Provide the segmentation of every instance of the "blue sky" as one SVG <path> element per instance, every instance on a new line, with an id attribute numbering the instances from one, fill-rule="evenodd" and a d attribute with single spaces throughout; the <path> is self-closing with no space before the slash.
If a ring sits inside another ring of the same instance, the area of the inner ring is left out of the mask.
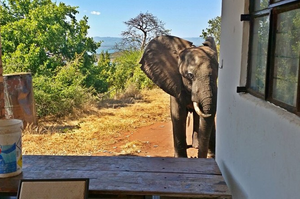
<path id="1" fill-rule="evenodd" d="M 180 37 L 197 37 L 201 34 L 202 30 L 208 27 L 208 20 L 221 15 L 221 0 L 57 0 L 72 6 L 79 6 L 78 11 L 80 12 L 77 16 L 80 20 L 85 14 L 88 18 L 90 28 L 88 36 L 92 37 L 97 36 L 106 37 L 104 36 L 117 37 L 121 37 L 121 32 L 126 30 L 127 28 L 124 22 L 135 17 L 139 14 L 149 12 L 165 23 L 165 29 L 171 29 L 171 34 Z"/>

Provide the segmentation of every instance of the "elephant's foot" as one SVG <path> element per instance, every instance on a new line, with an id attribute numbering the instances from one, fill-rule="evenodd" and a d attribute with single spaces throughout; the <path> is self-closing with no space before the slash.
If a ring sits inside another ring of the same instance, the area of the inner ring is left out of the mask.
<path id="1" fill-rule="evenodd" d="M 215 159 L 215 153 L 209 149 L 208 153 L 207 158 L 211 158 Z"/>
<path id="2" fill-rule="evenodd" d="M 215 159 L 215 153 L 214 153 L 209 150 L 208 151 L 205 155 L 205 153 L 201 153 L 201 156 L 198 152 L 198 158 L 211 158 Z"/>
<path id="3" fill-rule="evenodd" d="M 201 146 L 198 150 L 198 158 L 207 158 L 208 152 L 208 148 L 204 148 L 203 150 L 203 147 L 201 151 Z"/>
<path id="4" fill-rule="evenodd" d="M 186 149 L 183 149 L 175 151 L 174 156 L 175 158 L 184 157 L 182 158 L 187 158 L 187 150 Z"/>

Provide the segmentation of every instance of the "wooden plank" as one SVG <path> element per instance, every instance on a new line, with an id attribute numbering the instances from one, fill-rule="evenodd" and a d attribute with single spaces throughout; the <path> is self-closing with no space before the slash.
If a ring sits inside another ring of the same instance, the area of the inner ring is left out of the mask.
<path id="1" fill-rule="evenodd" d="M 227 187 L 223 180 L 222 176 L 216 176 L 200 174 L 186 174 L 164 173 L 125 172 L 111 171 L 80 171 L 72 170 L 64 171 L 62 170 L 53 172 L 53 171 L 46 170 L 44 171 L 28 171 L 23 173 L 22 178 L 27 179 L 35 179 L 44 178 L 48 179 L 65 178 L 90 178 L 90 192 L 94 194 L 100 193 L 105 194 L 141 195 L 161 195 L 187 197 L 217 196 L 225 196 L 229 194 L 227 191 Z M 17 184 L 20 178 L 20 175 L 9 181 L 14 183 L 6 184 L 6 189 L 8 189 L 12 192 L 16 192 Z M 14 189 L 9 188 L 13 185 Z"/>
<path id="2" fill-rule="evenodd" d="M 165 172 L 188 173 L 210 174 L 215 175 L 222 175 L 214 159 L 210 159 L 172 158 L 145 157 L 129 156 L 60 156 L 24 156 L 23 161 L 23 169 L 30 168 L 31 170 L 46 169 L 64 170 L 69 169 L 92 170 L 109 170 L 128 171 L 151 172 Z"/>
<path id="3" fill-rule="evenodd" d="M 23 173 L 15 177 L 0 179 L 0 192 L 14 195 L 17 191 L 18 183 L 20 179 L 36 179 L 47 178 L 51 179 L 62 178 L 90 178 L 89 194 L 93 195 L 109 194 L 118 195 L 157 195 L 182 197 L 231 198 L 230 193 L 218 168 L 216 170 L 217 165 L 213 159 L 161 158 L 131 157 L 133 156 L 103 157 L 57 156 L 24 156 L 23 161 Z"/>

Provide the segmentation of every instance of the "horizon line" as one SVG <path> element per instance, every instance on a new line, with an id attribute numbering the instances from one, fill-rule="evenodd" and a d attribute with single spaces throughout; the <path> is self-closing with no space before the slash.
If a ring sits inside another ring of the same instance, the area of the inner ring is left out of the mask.
<path id="1" fill-rule="evenodd" d="M 104 37 L 117 38 L 123 38 L 120 36 L 87 36 L 90 37 Z M 183 36 L 185 37 L 181 37 L 183 38 L 203 38 L 199 36 Z M 182 36 L 173 35 L 171 36 L 175 36 L 180 37 Z"/>

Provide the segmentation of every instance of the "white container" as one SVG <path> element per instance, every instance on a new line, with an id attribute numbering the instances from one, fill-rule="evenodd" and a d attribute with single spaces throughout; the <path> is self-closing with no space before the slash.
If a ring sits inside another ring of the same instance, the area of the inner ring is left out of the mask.
<path id="1" fill-rule="evenodd" d="M 0 178 L 2 178 L 14 176 L 20 174 L 22 171 L 22 132 L 23 124 L 22 120 L 16 119 L 2 119 L 4 120 L 0 120 Z"/>

